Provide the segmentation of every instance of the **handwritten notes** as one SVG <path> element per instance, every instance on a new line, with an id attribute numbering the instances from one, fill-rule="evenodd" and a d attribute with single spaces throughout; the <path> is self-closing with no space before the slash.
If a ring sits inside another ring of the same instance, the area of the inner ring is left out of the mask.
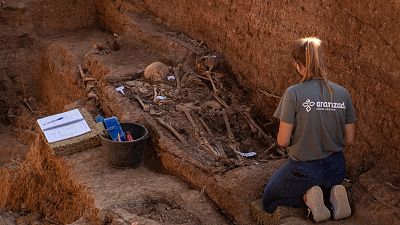
<path id="1" fill-rule="evenodd" d="M 82 115 L 77 108 L 70 111 L 54 115 L 39 119 L 37 121 L 45 136 L 48 142 L 52 143 L 64 140 L 84 134 L 90 132 L 91 130 Z"/>

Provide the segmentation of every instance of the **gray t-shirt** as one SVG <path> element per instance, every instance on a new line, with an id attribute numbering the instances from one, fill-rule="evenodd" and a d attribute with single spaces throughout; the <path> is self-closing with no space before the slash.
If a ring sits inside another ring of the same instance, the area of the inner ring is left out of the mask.
<path id="1" fill-rule="evenodd" d="M 297 161 L 306 161 L 326 158 L 332 153 L 341 151 L 345 148 L 344 139 L 344 130 L 345 124 L 355 123 L 356 117 L 350 94 L 345 88 L 332 82 L 328 82 L 333 91 L 332 101 L 326 85 L 321 85 L 321 80 L 309 80 L 289 87 L 285 92 L 274 114 L 275 117 L 286 123 L 293 124 L 293 128 L 289 145 L 288 150 L 289 157 Z"/>

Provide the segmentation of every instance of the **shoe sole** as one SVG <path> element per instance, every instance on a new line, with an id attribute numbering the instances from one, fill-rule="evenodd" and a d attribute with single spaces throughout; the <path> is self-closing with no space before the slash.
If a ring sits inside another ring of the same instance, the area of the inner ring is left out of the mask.
<path id="1" fill-rule="evenodd" d="M 351 216 L 351 210 L 346 190 L 343 185 L 336 185 L 332 187 L 330 197 L 330 201 L 332 205 L 333 211 L 333 216 L 334 220 L 338 220 L 346 218 Z"/>
<path id="2" fill-rule="evenodd" d="M 329 219 L 331 214 L 330 213 L 329 209 L 324 205 L 323 193 L 320 187 L 318 186 L 314 186 L 308 190 L 306 195 L 307 201 L 306 199 L 306 204 L 309 208 L 310 209 L 313 216 L 313 218 L 315 222 L 319 222 L 324 221 Z"/>

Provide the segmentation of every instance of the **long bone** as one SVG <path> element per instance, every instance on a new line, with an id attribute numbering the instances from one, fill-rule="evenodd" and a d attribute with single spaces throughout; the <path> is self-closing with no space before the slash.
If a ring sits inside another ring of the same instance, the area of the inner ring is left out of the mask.
<path id="1" fill-rule="evenodd" d="M 139 95 L 134 95 L 134 97 L 138 102 L 144 111 L 147 112 L 150 110 L 150 106 L 144 104 L 142 100 Z"/>
<path id="2" fill-rule="evenodd" d="M 249 125 L 252 133 L 257 133 L 258 137 L 264 142 L 265 142 L 269 143 L 271 140 L 271 136 L 267 135 L 263 130 L 257 123 L 257 122 L 253 120 L 249 112 L 248 111 L 244 111 L 243 114 L 244 118 Z"/>
<path id="3" fill-rule="evenodd" d="M 170 131 L 182 144 L 187 145 L 187 143 L 183 137 L 170 125 L 163 121 L 162 119 L 158 118 L 157 119 L 158 123 Z"/>
<path id="4" fill-rule="evenodd" d="M 181 86 L 180 72 L 182 67 L 182 64 L 178 64 L 178 66 L 173 69 L 174 75 L 176 79 L 177 90 L 179 91 Z"/>
<path id="5" fill-rule="evenodd" d="M 207 71 L 206 70 L 205 74 L 208 80 L 211 82 L 214 94 L 215 93 L 219 92 L 218 91 L 213 80 L 212 75 L 211 77 L 211 72 Z"/>
<path id="6" fill-rule="evenodd" d="M 232 150 L 236 155 L 236 156 L 239 161 L 243 160 L 242 156 L 239 155 L 239 143 L 236 142 L 235 138 L 230 125 L 228 115 L 226 111 L 227 110 L 222 110 L 222 113 L 226 128 L 228 133 L 228 137 L 230 141 L 230 143 L 229 145 Z"/>
<path id="7" fill-rule="evenodd" d="M 221 154 L 220 152 L 213 147 L 203 135 L 204 134 L 200 131 L 199 130 L 192 117 L 190 111 L 198 108 L 196 107 L 194 107 L 192 103 L 187 103 L 185 104 L 179 104 L 176 106 L 176 110 L 180 112 L 183 112 L 187 118 L 193 128 L 195 132 L 195 137 L 205 149 L 209 151 L 218 156 L 222 155 Z"/>
<path id="8" fill-rule="evenodd" d="M 179 104 L 176 106 L 176 110 L 180 112 L 183 112 L 191 124 L 194 130 L 197 131 L 198 131 L 198 128 L 193 119 L 190 113 L 190 111 L 194 109 L 194 107 L 192 103 L 187 103 L 185 104 Z"/>

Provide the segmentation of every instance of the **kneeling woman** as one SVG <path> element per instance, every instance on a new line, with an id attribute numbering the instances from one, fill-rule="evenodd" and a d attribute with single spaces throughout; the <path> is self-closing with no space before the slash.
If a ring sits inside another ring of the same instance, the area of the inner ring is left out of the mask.
<path id="1" fill-rule="evenodd" d="M 289 156 L 288 161 L 277 171 L 271 177 L 263 192 L 263 206 L 266 211 L 271 213 L 279 206 L 286 206 L 298 208 L 307 206 L 311 212 L 316 222 L 327 220 L 332 215 L 335 220 L 351 216 L 351 211 L 345 188 L 340 184 L 344 179 L 346 170 L 343 152 L 345 145 L 353 145 L 355 129 L 354 125 L 356 118 L 350 94 L 345 88 L 328 80 L 322 57 L 321 42 L 318 38 L 303 38 L 296 42 L 292 51 L 293 63 L 301 78 L 301 82 L 288 88 L 285 92 L 274 115 L 280 120 L 277 142 L 279 146 L 287 149 Z"/>

